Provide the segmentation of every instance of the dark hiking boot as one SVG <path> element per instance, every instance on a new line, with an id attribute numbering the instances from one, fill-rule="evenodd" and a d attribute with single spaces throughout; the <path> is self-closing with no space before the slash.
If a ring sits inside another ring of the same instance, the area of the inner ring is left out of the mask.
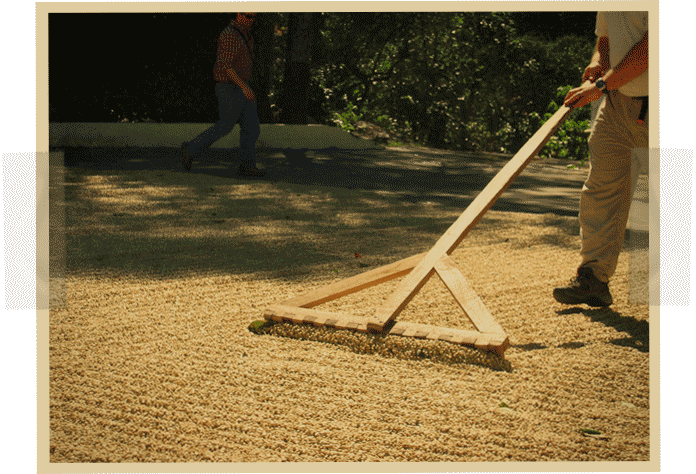
<path id="1" fill-rule="evenodd" d="M 266 172 L 258 169 L 255 167 L 251 167 L 243 165 L 239 166 L 238 173 L 240 176 L 251 177 L 261 177 L 265 176 Z"/>
<path id="2" fill-rule="evenodd" d="M 593 307 L 605 307 L 612 304 L 613 300 L 608 288 L 608 284 L 602 282 L 596 278 L 591 268 L 585 267 L 580 267 L 577 272 L 577 276 L 571 280 L 570 286 L 564 287 L 554 288 L 553 295 L 556 301 L 563 304 L 586 304 Z"/>

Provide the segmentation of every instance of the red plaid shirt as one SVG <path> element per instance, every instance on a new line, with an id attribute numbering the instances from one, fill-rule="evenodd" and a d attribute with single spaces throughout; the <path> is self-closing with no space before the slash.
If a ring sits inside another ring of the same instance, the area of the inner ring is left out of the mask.
<path id="1" fill-rule="evenodd" d="M 253 59 L 254 43 L 253 39 L 248 29 L 246 29 L 233 20 L 223 31 L 218 39 L 217 58 L 213 71 L 215 81 L 220 82 L 233 82 L 225 70 L 232 67 L 241 79 L 248 83 L 251 76 Z M 239 33 L 240 31 L 246 38 L 249 48 Z"/>

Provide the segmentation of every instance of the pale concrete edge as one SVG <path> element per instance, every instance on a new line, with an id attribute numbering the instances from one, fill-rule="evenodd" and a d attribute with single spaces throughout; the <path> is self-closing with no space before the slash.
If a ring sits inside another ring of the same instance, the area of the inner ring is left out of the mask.
<path id="1" fill-rule="evenodd" d="M 51 122 L 49 126 L 49 147 L 54 148 L 79 147 L 122 148 L 126 147 L 143 148 L 179 148 L 186 140 L 190 140 L 215 124 L 201 123 L 111 123 Z M 261 133 L 257 142 L 257 148 L 270 151 L 287 150 L 381 150 L 385 148 L 371 140 L 358 138 L 338 128 L 325 125 L 301 125 L 261 124 Z M 210 148 L 235 148 L 239 147 L 240 131 L 236 126 L 229 134 L 213 144 Z"/>

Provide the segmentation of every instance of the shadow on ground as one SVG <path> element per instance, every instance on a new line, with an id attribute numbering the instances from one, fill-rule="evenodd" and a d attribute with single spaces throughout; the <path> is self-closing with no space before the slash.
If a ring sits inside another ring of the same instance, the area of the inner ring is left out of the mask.
<path id="1" fill-rule="evenodd" d="M 354 253 L 380 256 L 360 261 L 361 267 L 383 264 L 427 250 L 499 171 L 509 159 L 429 149 L 392 149 L 368 151 L 325 150 L 313 151 L 260 152 L 258 160 L 269 174 L 259 181 L 236 177 L 235 150 L 212 149 L 195 159 L 191 173 L 182 171 L 178 150 L 155 148 L 64 148 L 66 263 L 68 271 L 143 273 L 164 277 L 194 272 L 235 273 L 267 271 L 296 274 L 309 266 L 337 263 L 339 273 L 356 268 Z M 563 216 L 577 215 L 578 193 L 586 172 L 566 170 L 562 163 L 533 162 L 491 209 L 503 211 L 550 214 L 543 225 L 556 226 L 564 235 L 577 237 L 578 227 Z M 484 231 L 503 224 L 501 220 L 488 214 L 476 227 Z M 552 240 L 546 243 L 564 245 Z"/>
<path id="2" fill-rule="evenodd" d="M 621 333 L 626 335 L 610 341 L 610 343 L 619 346 L 633 348 L 641 352 L 649 353 L 649 322 L 645 320 L 638 320 L 629 316 L 624 316 L 620 313 L 608 308 L 585 309 L 578 307 L 573 307 L 558 312 L 559 315 L 575 314 L 580 313 L 588 317 L 594 322 L 600 323 L 612 328 Z"/>
<path id="3" fill-rule="evenodd" d="M 391 193 L 395 199 L 406 202 L 435 202 L 463 210 L 510 159 L 505 157 L 423 148 L 388 148 L 384 150 L 296 150 L 261 152 L 257 154 L 259 162 L 269 173 L 262 181 Z M 562 160 L 532 161 L 491 209 L 514 212 L 541 213 L 576 216 L 580 190 L 587 170 L 568 170 Z M 182 172 L 177 150 L 166 148 L 65 148 L 65 166 L 102 171 L 124 171 L 153 170 Z M 235 179 L 237 149 L 210 149 L 195 158 L 192 173 L 223 178 Z"/>

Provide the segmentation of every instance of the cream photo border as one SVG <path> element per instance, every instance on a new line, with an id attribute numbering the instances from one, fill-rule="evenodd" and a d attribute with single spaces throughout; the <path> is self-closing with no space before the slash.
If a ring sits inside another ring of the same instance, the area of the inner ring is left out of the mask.
<path id="1" fill-rule="evenodd" d="M 36 111 L 37 235 L 37 284 L 47 275 L 48 251 L 48 206 L 41 204 L 47 202 L 48 166 L 48 14 L 54 12 L 195 12 L 237 11 L 239 3 L 243 3 L 246 10 L 267 11 L 503 11 L 525 10 L 546 11 L 648 10 L 650 14 L 651 43 L 650 48 L 650 90 L 652 111 L 659 110 L 658 44 L 659 40 L 658 1 L 644 1 L 504 2 L 265 2 L 127 3 L 36 3 L 36 21 L 37 107 Z M 46 300 L 47 290 L 37 285 L 37 374 L 38 418 L 37 461 L 38 473 L 86 472 L 405 472 L 414 471 L 418 472 L 545 471 L 557 472 L 570 471 L 658 471 L 660 467 L 660 400 L 659 307 L 651 301 L 650 314 L 653 323 L 650 327 L 650 372 L 651 376 L 650 407 L 650 461 L 643 462 L 475 463 L 356 463 L 322 464 L 308 463 L 286 464 L 267 463 L 181 464 L 57 464 L 49 462 L 48 311 L 40 302 Z M 650 214 L 659 227 L 659 162 L 651 160 L 649 176 L 651 184 Z M 659 268 L 659 232 L 650 232 L 650 268 Z M 654 111 L 650 125 L 651 151 L 659 149 L 659 122 Z"/>

